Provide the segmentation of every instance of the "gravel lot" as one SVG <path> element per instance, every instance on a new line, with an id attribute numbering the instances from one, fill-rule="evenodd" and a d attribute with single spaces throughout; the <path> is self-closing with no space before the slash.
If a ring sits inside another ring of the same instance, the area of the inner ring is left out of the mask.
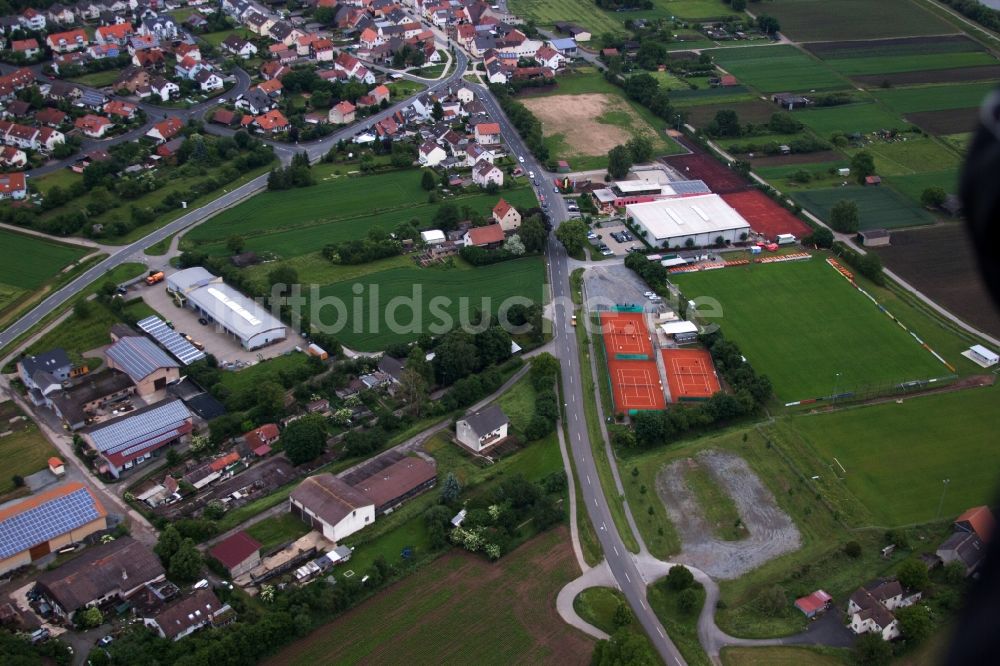
<path id="1" fill-rule="evenodd" d="M 588 310 L 594 311 L 596 305 L 603 305 L 606 309 L 616 304 L 645 305 L 647 308 L 653 304 L 642 294 L 649 289 L 633 271 L 622 264 L 593 265 L 584 272 L 585 290 Z"/>
<path id="2" fill-rule="evenodd" d="M 734 579 L 778 556 L 795 550 L 801 546 L 800 534 L 789 516 L 777 506 L 774 497 L 742 458 L 732 453 L 709 450 L 698 454 L 696 458 L 732 497 L 749 536 L 739 541 L 725 541 L 715 536 L 710 525 L 705 521 L 699 506 L 684 481 L 683 469 L 691 463 L 690 459 L 679 460 L 664 468 L 657 476 L 656 490 L 682 540 L 682 550 L 675 560 L 697 567 L 714 578 Z"/>

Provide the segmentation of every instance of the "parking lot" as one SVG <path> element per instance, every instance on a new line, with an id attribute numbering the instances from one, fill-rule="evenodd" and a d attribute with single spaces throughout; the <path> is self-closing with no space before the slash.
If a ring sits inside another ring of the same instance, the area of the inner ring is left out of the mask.
<path id="1" fill-rule="evenodd" d="M 585 306 L 590 312 L 602 307 L 607 308 L 617 305 L 643 305 L 648 310 L 663 304 L 651 302 L 644 294 L 649 288 L 632 270 L 620 264 L 590 266 L 584 273 L 585 293 Z"/>
<path id="2" fill-rule="evenodd" d="M 631 231 L 627 229 L 623 223 L 617 223 L 609 224 L 605 223 L 602 227 L 593 229 L 593 233 L 597 235 L 597 239 L 591 239 L 591 243 L 597 248 L 603 243 L 616 256 L 623 256 L 628 253 L 630 249 L 635 248 L 644 252 L 646 248 L 642 241 L 635 238 Z"/>

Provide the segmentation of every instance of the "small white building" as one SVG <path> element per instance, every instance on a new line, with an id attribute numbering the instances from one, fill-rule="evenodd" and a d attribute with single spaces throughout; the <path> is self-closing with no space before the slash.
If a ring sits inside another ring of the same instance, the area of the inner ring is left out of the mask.
<path id="1" fill-rule="evenodd" d="M 293 514 L 298 516 L 311 527 L 319 531 L 330 541 L 337 543 L 374 522 L 375 518 L 375 505 L 366 495 L 332 474 L 325 473 L 306 478 L 289 496 L 290 510 Z"/>
<path id="2" fill-rule="evenodd" d="M 419 162 L 422 166 L 435 167 L 448 157 L 444 149 L 435 143 L 426 140 L 419 148 Z"/>
<path id="3" fill-rule="evenodd" d="M 626 217 L 640 229 L 645 240 L 655 247 L 665 247 L 706 246 L 714 244 L 721 238 L 725 242 L 735 242 L 740 240 L 741 234 L 750 234 L 750 224 L 716 193 L 626 205 Z"/>
<path id="4" fill-rule="evenodd" d="M 988 368 L 993 366 L 1000 362 L 1000 356 L 982 345 L 976 344 L 961 354 L 984 368 Z"/>
<path id="5" fill-rule="evenodd" d="M 420 232 L 422 242 L 427 245 L 436 245 L 445 242 L 446 236 L 442 230 L 433 229 Z"/>
<path id="6" fill-rule="evenodd" d="M 484 409 L 467 415 L 456 423 L 456 437 L 459 442 L 478 453 L 505 440 L 508 436 L 509 420 L 499 406 L 492 405 Z"/>

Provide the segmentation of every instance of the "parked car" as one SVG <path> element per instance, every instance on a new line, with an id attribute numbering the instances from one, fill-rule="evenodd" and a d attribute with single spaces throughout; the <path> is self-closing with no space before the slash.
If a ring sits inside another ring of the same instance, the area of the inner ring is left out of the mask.
<path id="1" fill-rule="evenodd" d="M 560 193 L 559 192 L 559 188 L 555 186 L 553 188 L 553 192 L 556 194 Z"/>
<path id="2" fill-rule="evenodd" d="M 96 644 L 101 647 L 106 647 L 110 645 L 114 640 L 113 636 L 109 634 L 101 638 Z"/>
<path id="3" fill-rule="evenodd" d="M 523 163 L 525 162 L 525 158 L 523 156 L 519 156 L 519 162 Z"/>
<path id="4" fill-rule="evenodd" d="M 613 256 L 614 252 L 609 249 L 605 249 L 600 252 L 604 256 Z"/>
<path id="5" fill-rule="evenodd" d="M 598 238 L 598 235 L 594 232 L 590 231 L 592 232 L 588 232 L 587 237 L 588 239 L 593 240 Z"/>

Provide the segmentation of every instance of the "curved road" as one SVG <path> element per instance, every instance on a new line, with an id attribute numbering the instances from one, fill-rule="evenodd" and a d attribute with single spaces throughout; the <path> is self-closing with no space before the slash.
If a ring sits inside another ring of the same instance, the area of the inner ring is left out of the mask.
<path id="1" fill-rule="evenodd" d="M 0 333 L 0 349 L 5 347 L 90 284 L 113 268 L 127 262 L 150 246 L 233 205 L 266 188 L 268 175 L 264 174 L 230 191 L 225 191 L 220 197 L 201 207 L 191 211 L 135 242 L 120 248 L 113 254 L 46 298 L 38 305 Z M 269 142 L 282 162 L 288 162 L 296 152 L 305 150 L 313 161 L 318 160 L 334 145 L 341 140 L 349 140 L 363 129 L 408 106 L 411 98 L 406 98 L 366 118 L 365 123 L 349 126 L 315 142 L 293 146 Z M 458 51 L 455 55 L 456 67 L 452 74 L 429 87 L 428 91 L 438 90 L 461 80 L 468 61 L 464 54 Z"/>

